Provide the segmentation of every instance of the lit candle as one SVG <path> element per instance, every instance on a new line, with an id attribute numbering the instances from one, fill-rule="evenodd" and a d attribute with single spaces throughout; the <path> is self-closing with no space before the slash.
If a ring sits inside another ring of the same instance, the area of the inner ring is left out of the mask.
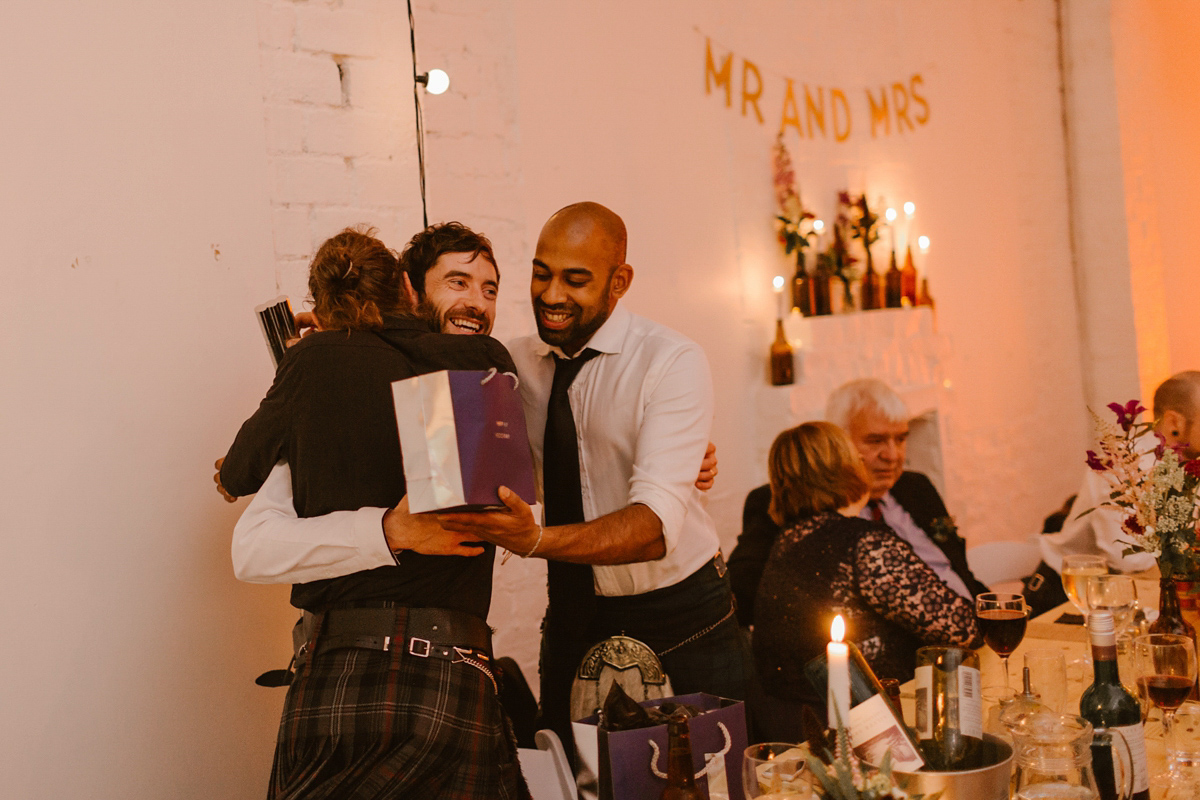
<path id="1" fill-rule="evenodd" d="M 907 220 L 911 220 L 915 213 L 915 203 L 911 201 L 906 201 L 903 206 L 904 212 Z"/>
<path id="2" fill-rule="evenodd" d="M 919 250 L 921 254 L 927 254 L 930 247 L 930 240 L 928 236 L 922 235 L 918 239 Z"/>
<path id="3" fill-rule="evenodd" d="M 828 684 L 827 698 L 828 706 L 828 726 L 832 729 L 837 729 L 839 714 L 844 727 L 847 723 L 850 703 L 850 682 L 848 666 L 849 653 L 848 646 L 844 641 L 845 625 L 841 615 L 837 615 L 831 626 L 831 641 L 827 644 Z"/>
<path id="4" fill-rule="evenodd" d="M 778 275 L 773 278 L 772 284 L 778 299 L 777 303 L 778 309 L 779 319 L 782 320 L 784 316 L 783 299 L 783 291 L 785 283 L 785 276 Z"/>

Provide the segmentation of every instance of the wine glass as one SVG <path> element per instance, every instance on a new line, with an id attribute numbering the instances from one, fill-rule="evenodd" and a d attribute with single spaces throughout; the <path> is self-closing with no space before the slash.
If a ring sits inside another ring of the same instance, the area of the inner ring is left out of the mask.
<path id="1" fill-rule="evenodd" d="M 1066 555 L 1062 562 L 1061 577 L 1064 590 L 1070 601 L 1086 619 L 1088 612 L 1088 597 L 1086 591 L 1087 581 L 1089 577 L 1107 574 L 1107 562 L 1104 556 L 1088 555 Z"/>
<path id="2" fill-rule="evenodd" d="M 1137 606 L 1138 599 L 1134 580 L 1128 575 L 1112 574 L 1092 575 L 1086 579 L 1087 606 L 1089 610 L 1102 608 L 1110 610 L 1113 614 L 1114 623 L 1118 640 L 1124 634 L 1133 618 L 1133 613 Z"/>
<path id="3" fill-rule="evenodd" d="M 796 745 L 784 743 L 763 743 L 749 746 L 744 752 L 743 765 L 743 790 L 746 800 L 807 800 L 811 794 L 811 787 L 806 770 L 805 752 Z"/>
<path id="4" fill-rule="evenodd" d="M 1003 665 L 1005 690 L 1009 690 L 1008 658 L 1021 642 L 1025 633 L 1029 611 L 1022 594 L 989 592 L 978 595 L 976 599 L 976 615 L 986 643 L 1001 659 Z"/>
<path id="5" fill-rule="evenodd" d="M 1197 678 L 1197 660 L 1195 646 L 1190 637 L 1176 634 L 1150 634 L 1137 637 L 1134 641 L 1134 662 L 1139 686 L 1154 705 L 1162 711 L 1162 724 L 1171 771 L 1175 772 L 1176 757 L 1171 728 L 1175 712 L 1183 703 L 1192 690 Z"/>

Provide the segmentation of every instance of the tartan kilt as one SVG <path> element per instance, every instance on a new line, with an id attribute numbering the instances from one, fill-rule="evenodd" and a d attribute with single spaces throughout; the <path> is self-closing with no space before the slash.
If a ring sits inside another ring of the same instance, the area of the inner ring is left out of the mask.
<path id="1" fill-rule="evenodd" d="M 468 664 L 410 655 L 398 647 L 389 652 L 354 648 L 333 649 L 299 664 L 285 701 L 268 796 L 273 800 L 380 800 L 395 798 L 506 798 L 529 798 L 529 793 L 521 774 L 511 729 L 488 675 Z"/>

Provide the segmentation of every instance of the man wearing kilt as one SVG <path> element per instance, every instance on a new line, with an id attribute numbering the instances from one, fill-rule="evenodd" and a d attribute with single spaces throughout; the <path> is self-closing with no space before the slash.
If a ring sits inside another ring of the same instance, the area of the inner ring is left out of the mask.
<path id="1" fill-rule="evenodd" d="M 428 323 L 404 312 L 414 307 L 415 297 L 394 254 L 368 233 L 346 230 L 324 243 L 314 258 L 309 279 L 320 329 L 287 351 L 260 409 L 243 425 L 220 468 L 220 483 L 231 496 L 255 493 L 269 476 L 290 478 L 289 514 L 351 518 L 353 542 L 338 541 L 301 526 L 289 546 L 318 556 L 291 572 L 293 604 L 305 611 L 295 631 L 296 673 L 285 702 L 268 796 L 279 800 L 305 798 L 527 798 L 514 743 L 497 697 L 486 617 L 490 600 L 494 547 L 443 531 L 432 518 L 408 515 L 390 382 L 441 369 L 513 371 L 512 359 L 501 345 L 487 336 L 449 336 L 431 331 Z M 242 544 L 287 573 L 285 546 L 262 540 Z M 359 508 L 391 509 L 364 524 Z M 291 471 L 272 472 L 281 460 Z"/>

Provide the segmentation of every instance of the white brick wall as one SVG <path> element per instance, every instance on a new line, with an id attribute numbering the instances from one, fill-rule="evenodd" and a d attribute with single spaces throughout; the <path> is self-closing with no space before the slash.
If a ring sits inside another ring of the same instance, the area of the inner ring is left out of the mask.
<path id="1" fill-rule="evenodd" d="M 374 224 L 387 244 L 398 248 L 421 226 L 407 19 L 394 2 L 379 0 L 259 0 L 257 17 L 264 92 L 265 145 L 272 168 L 272 210 L 277 288 L 299 306 L 307 296 L 307 265 L 317 245 L 346 225 Z"/>

